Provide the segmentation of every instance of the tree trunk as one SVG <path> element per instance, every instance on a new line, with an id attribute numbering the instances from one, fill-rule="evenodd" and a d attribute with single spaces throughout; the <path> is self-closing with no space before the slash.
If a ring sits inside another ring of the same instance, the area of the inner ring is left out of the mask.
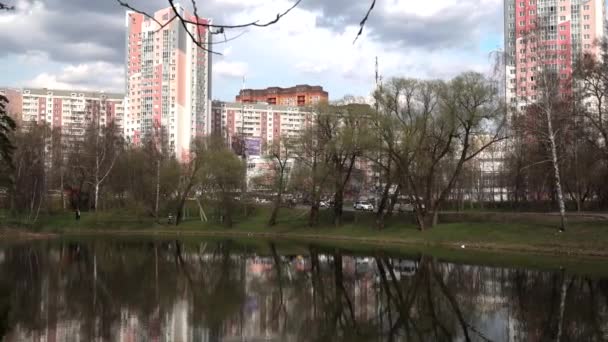
<path id="1" fill-rule="evenodd" d="M 156 184 L 155 205 L 155 218 L 158 222 L 159 216 L 159 206 L 160 186 L 160 159 L 158 159 L 156 165 Z"/>
<path id="2" fill-rule="evenodd" d="M 559 230 L 562 232 L 566 230 L 566 216 L 564 198 L 561 183 L 561 179 L 560 174 L 557 154 L 557 150 L 555 138 L 555 132 L 553 131 L 551 109 L 546 110 L 548 132 L 551 151 L 551 155 L 554 172 L 554 177 L 558 203 L 560 212 L 561 224 Z"/>
<path id="3" fill-rule="evenodd" d="M 433 211 L 433 213 L 431 227 L 435 227 L 438 223 L 438 218 L 439 208 L 435 208 Z"/>
<path id="4" fill-rule="evenodd" d="M 334 204 L 334 225 L 337 227 L 341 225 L 342 224 L 343 204 L 343 189 L 339 189 L 341 190 L 336 191 L 334 198 L 335 203 Z"/>
<path id="5" fill-rule="evenodd" d="M 383 191 L 382 197 L 378 205 L 376 216 L 376 228 L 379 229 L 383 229 L 385 224 L 385 210 L 384 210 L 387 204 L 389 196 L 390 187 L 392 186 L 391 182 L 387 181 Z"/>
<path id="6" fill-rule="evenodd" d="M 279 186 L 276 197 L 275 202 L 271 215 L 268 225 L 272 226 L 276 225 L 276 223 L 281 204 L 282 198 L 283 187 L 284 169 L 285 168 L 281 167 L 279 178 Z"/>
<path id="7" fill-rule="evenodd" d="M 388 205 L 386 216 L 388 217 L 392 216 L 394 209 L 395 205 L 398 201 L 399 196 L 401 188 L 401 184 L 398 184 L 396 189 L 392 196 L 391 197 L 389 207 Z"/>
<path id="8" fill-rule="evenodd" d="M 95 195 L 94 193 L 95 198 L 94 199 L 94 210 L 97 212 L 98 199 L 99 195 L 99 181 L 98 183 L 97 178 L 96 176 L 95 191 L 94 189 Z"/>
<path id="9" fill-rule="evenodd" d="M 559 317 L 558 318 L 558 330 L 556 340 L 558 342 L 560 342 L 562 338 L 563 332 L 564 315 L 565 311 L 565 305 L 568 285 L 567 284 L 567 278 L 565 270 L 562 270 L 563 279 L 562 280 L 562 285 L 560 295 Z"/>
<path id="10" fill-rule="evenodd" d="M 308 224 L 310 228 L 311 227 L 318 225 L 319 219 L 319 204 L 317 200 L 316 202 L 311 205 Z"/>
<path id="11" fill-rule="evenodd" d="M 61 169 L 60 174 L 60 184 L 61 196 L 62 206 L 62 210 L 65 211 L 66 207 L 64 189 L 64 178 L 63 169 Z"/>

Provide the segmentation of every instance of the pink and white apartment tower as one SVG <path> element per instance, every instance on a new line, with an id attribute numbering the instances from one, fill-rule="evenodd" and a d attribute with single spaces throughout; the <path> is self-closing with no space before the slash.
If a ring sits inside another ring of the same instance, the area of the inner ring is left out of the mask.
<path id="1" fill-rule="evenodd" d="M 136 144 L 148 134 L 161 131 L 165 133 L 168 144 L 179 160 L 187 160 L 191 142 L 194 137 L 208 134 L 210 130 L 211 94 L 211 54 L 197 45 L 177 19 L 163 27 L 153 20 L 135 12 L 127 11 L 126 16 L 127 41 L 125 118 L 124 123 L 126 137 Z M 187 24 L 188 29 L 196 39 L 205 44 L 209 44 L 212 39 L 208 27 L 192 24 Z M 175 16 L 172 7 L 156 11 L 153 16 L 158 22 L 165 24 Z M 177 9 L 183 17 L 193 22 L 197 22 L 197 18 L 178 5 Z M 210 23 L 209 19 L 198 18 L 198 23 Z"/>
<path id="2" fill-rule="evenodd" d="M 505 64 L 506 84 L 506 101 L 513 109 L 524 110 L 526 105 L 537 100 L 535 74 L 541 65 L 546 69 L 554 70 L 564 82 L 570 82 L 575 62 L 585 53 L 590 53 L 600 57 L 600 49 L 598 43 L 603 37 L 605 12 L 604 0 L 504 0 L 505 29 L 505 44 L 506 60 Z M 530 32 L 537 32 L 533 36 Z"/>

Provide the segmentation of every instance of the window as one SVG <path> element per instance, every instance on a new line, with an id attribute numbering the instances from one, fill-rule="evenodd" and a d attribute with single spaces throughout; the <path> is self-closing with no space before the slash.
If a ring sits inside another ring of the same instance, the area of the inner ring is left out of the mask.
<path id="1" fill-rule="evenodd" d="M 590 8 L 590 6 L 588 5 L 584 5 L 584 10 L 589 10 Z"/>
<path id="2" fill-rule="evenodd" d="M 589 34 L 585 34 L 584 37 L 584 39 L 590 39 L 590 35 Z"/>
<path id="3" fill-rule="evenodd" d="M 560 21 L 565 21 L 566 20 L 566 16 L 560 16 Z"/>
<path id="4" fill-rule="evenodd" d="M 523 16 L 521 17 L 525 16 L 525 11 L 520 11 L 519 14 L 519 16 Z"/>
<path id="5" fill-rule="evenodd" d="M 585 31 L 586 30 L 590 29 L 590 25 L 586 24 L 584 26 Z"/>
<path id="6" fill-rule="evenodd" d="M 589 20 L 590 16 L 588 15 L 584 15 L 584 20 Z"/>
<path id="7" fill-rule="evenodd" d="M 527 21 L 520 21 L 519 24 L 521 26 L 525 26 L 526 22 Z"/>

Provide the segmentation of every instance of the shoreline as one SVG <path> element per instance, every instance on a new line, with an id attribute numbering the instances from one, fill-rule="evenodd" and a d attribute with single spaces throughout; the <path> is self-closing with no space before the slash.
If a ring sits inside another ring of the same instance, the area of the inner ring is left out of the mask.
<path id="1" fill-rule="evenodd" d="M 298 242 L 313 241 L 351 242 L 361 245 L 384 247 L 393 247 L 397 246 L 412 247 L 423 249 L 434 248 L 442 248 L 466 252 L 468 250 L 474 252 L 504 252 L 529 255 L 537 255 L 571 257 L 586 257 L 608 259 L 608 250 L 598 250 L 581 247 L 575 248 L 568 246 L 557 245 L 553 247 L 494 243 L 452 241 L 434 242 L 422 242 L 410 239 L 392 238 L 355 237 L 342 235 L 271 232 L 239 231 L 199 230 L 166 230 L 162 229 L 144 230 L 70 230 L 49 236 L 52 238 L 66 236 L 103 236 L 110 237 L 129 236 L 133 237 L 140 236 L 162 236 L 195 237 L 257 238 L 289 240 Z"/>
<path id="2" fill-rule="evenodd" d="M 322 217 L 319 226 L 309 227 L 301 209 L 284 209 L 276 227 L 268 227 L 267 222 L 269 214 L 267 208 L 258 208 L 249 216 L 238 216 L 232 228 L 225 228 L 213 219 L 204 223 L 195 218 L 191 218 L 176 226 L 158 222 L 146 216 L 135 216 L 129 211 L 110 211 L 83 215 L 81 220 L 75 221 L 69 213 L 42 216 L 36 224 L 28 226 L 9 222 L 0 224 L 0 240 L 35 240 L 68 237 L 90 236 L 123 237 L 200 238 L 209 237 L 218 238 L 282 240 L 290 240 L 294 242 L 316 242 L 320 244 L 350 246 L 368 246 L 376 248 L 398 248 L 421 251 L 443 248 L 447 251 L 472 252 L 509 253 L 523 255 L 560 256 L 566 258 L 587 257 L 608 259 L 608 219 L 603 214 L 591 215 L 583 213 L 573 217 L 566 232 L 557 233 L 559 217 L 549 214 L 506 212 L 482 212 L 460 213 L 446 212 L 440 215 L 440 223 L 435 227 L 421 232 L 407 215 L 391 216 L 382 230 L 375 229 L 375 216 L 368 213 L 348 212 L 343 225 L 337 227 L 332 224 L 329 215 Z"/>

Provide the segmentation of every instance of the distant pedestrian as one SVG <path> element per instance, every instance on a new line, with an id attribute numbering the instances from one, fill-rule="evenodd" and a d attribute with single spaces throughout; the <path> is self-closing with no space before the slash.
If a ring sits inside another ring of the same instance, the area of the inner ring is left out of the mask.
<path id="1" fill-rule="evenodd" d="M 75 216 L 76 220 L 79 221 L 81 216 L 80 210 L 78 209 L 76 209 Z"/>

